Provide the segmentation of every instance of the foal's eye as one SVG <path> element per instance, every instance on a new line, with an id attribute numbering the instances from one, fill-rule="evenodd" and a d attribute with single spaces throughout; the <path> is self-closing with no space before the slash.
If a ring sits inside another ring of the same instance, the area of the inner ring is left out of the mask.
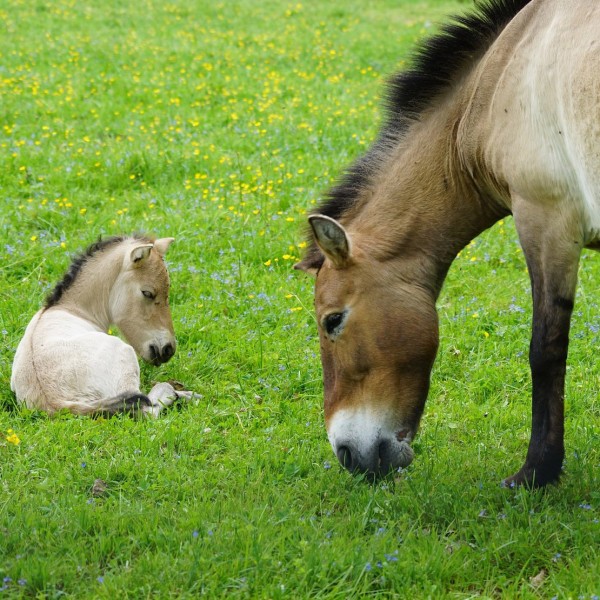
<path id="1" fill-rule="evenodd" d="M 344 321 L 345 313 L 331 313 L 325 317 L 323 321 L 323 325 L 326 331 L 329 335 L 335 334 Z"/>
<path id="2" fill-rule="evenodd" d="M 157 297 L 156 296 L 155 294 L 151 292 L 146 290 L 142 290 L 142 293 L 144 297 L 148 299 L 153 300 Z"/>

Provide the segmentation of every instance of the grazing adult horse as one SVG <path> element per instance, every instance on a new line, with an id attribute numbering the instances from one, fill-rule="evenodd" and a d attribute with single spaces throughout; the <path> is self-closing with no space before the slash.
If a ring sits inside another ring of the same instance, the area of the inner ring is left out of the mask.
<path id="1" fill-rule="evenodd" d="M 136 352 L 147 362 L 156 365 L 166 362 L 174 355 L 176 344 L 168 300 L 169 278 L 163 257 L 174 238 L 164 238 L 153 241 L 142 237 L 111 237 L 91 245 L 85 253 L 76 258 L 62 280 L 48 297 L 45 305 L 31 320 L 17 349 L 12 368 L 11 387 L 19 401 L 28 407 L 52 413 L 61 409 L 67 409 L 76 414 L 87 415 L 137 411 L 154 416 L 180 396 L 190 398 L 191 392 L 176 392 L 169 383 L 156 384 L 147 396 L 140 392 L 140 372 Z M 130 344 L 106 333 L 111 324 L 115 324 Z"/>
<path id="2" fill-rule="evenodd" d="M 317 213 L 309 217 L 314 241 L 298 268 L 316 275 L 315 300 L 324 375 L 324 406 L 328 436 L 339 461 L 350 470 L 376 475 L 409 464 L 414 456 L 410 444 L 417 430 L 427 396 L 431 370 L 438 347 L 438 322 L 435 303 L 452 260 L 469 241 L 508 213 L 513 215 L 529 270 L 533 297 L 533 328 L 530 349 L 532 380 L 532 433 L 524 465 L 507 483 L 540 486 L 558 480 L 564 455 L 564 385 L 570 321 L 573 308 L 579 257 L 583 248 L 600 248 L 600 2 L 589 0 L 487 0 L 469 15 L 455 18 L 419 49 L 412 68 L 395 76 L 390 83 L 387 120 L 372 148 L 351 167 Z"/>

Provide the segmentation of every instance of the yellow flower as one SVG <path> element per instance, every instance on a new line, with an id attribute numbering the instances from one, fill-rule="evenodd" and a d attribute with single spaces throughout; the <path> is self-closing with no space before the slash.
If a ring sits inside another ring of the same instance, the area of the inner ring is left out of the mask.
<path id="1" fill-rule="evenodd" d="M 265 266 L 270 266 L 272 262 L 270 258 L 269 260 L 268 260 L 265 262 L 264 263 Z"/>
<path id="2" fill-rule="evenodd" d="M 14 445 L 19 445 L 21 440 L 20 439 L 12 429 L 9 429 L 7 432 L 8 435 L 5 436 L 6 441 Z"/>

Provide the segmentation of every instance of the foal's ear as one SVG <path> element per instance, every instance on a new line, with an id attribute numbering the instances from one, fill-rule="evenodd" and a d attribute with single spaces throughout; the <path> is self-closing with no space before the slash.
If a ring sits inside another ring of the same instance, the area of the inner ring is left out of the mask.
<path id="1" fill-rule="evenodd" d="M 315 240 L 317 244 L 325 256 L 332 261 L 335 267 L 340 268 L 347 266 L 350 256 L 350 241 L 347 233 L 341 224 L 328 216 L 316 214 L 309 216 L 309 222 L 314 234 Z"/>
<path id="2" fill-rule="evenodd" d="M 171 243 L 174 242 L 174 238 L 171 237 L 167 238 L 163 238 L 157 239 L 154 243 L 154 248 L 161 256 L 165 255 Z"/>
<path id="3" fill-rule="evenodd" d="M 130 260 L 134 267 L 141 266 L 142 262 L 148 258 L 153 247 L 153 244 L 141 244 L 133 249 L 130 254 Z"/>

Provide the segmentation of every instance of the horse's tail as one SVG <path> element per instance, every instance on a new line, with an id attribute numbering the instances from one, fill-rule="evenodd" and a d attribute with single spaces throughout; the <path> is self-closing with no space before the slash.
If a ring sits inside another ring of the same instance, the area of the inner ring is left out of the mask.
<path id="1" fill-rule="evenodd" d="M 88 416 L 109 417 L 117 414 L 126 413 L 135 416 L 139 415 L 143 413 L 143 408 L 152 406 L 150 399 L 145 395 L 138 391 L 134 392 L 124 392 L 112 398 L 106 399 L 96 399 L 92 401 L 72 401 L 61 404 L 61 408 L 66 408 L 74 414 Z"/>
<path id="2" fill-rule="evenodd" d="M 98 410 L 91 414 L 97 414 L 100 416 L 110 416 L 121 413 L 126 413 L 136 415 L 143 413 L 143 407 L 147 407 L 152 406 L 150 399 L 145 395 L 140 392 L 127 392 L 102 402 Z"/>

